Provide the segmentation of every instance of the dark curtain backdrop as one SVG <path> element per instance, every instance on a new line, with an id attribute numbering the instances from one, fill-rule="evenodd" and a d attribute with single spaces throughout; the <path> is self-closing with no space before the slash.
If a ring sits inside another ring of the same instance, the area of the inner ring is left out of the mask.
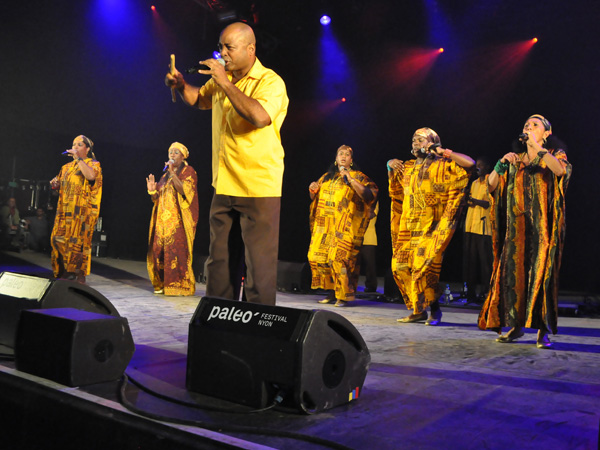
<path id="1" fill-rule="evenodd" d="M 307 186 L 327 169 L 341 143 L 354 147 L 356 161 L 380 187 L 379 245 L 378 252 L 379 272 L 383 274 L 390 261 L 389 203 L 385 162 L 392 157 L 408 159 L 412 132 L 417 128 L 428 125 L 440 134 L 443 146 L 473 156 L 486 155 L 493 163 L 509 149 L 529 114 L 542 113 L 553 123 L 555 134 L 567 143 L 574 172 L 567 196 L 567 236 L 562 269 L 561 288 L 598 293 L 598 223 L 599 160 L 595 134 L 600 108 L 598 85 L 600 66 L 598 59 L 600 4 L 596 0 L 533 2 L 517 0 L 480 2 L 424 1 L 394 2 L 379 0 L 370 2 L 266 1 L 230 2 L 247 13 L 251 8 L 257 19 L 258 55 L 265 66 L 275 69 L 286 81 L 291 106 L 282 133 L 286 156 L 281 219 L 280 260 L 305 261 L 309 240 Z M 104 172 L 104 191 L 101 214 L 109 239 L 108 256 L 130 259 L 144 259 L 151 203 L 146 193 L 145 178 L 149 173 L 160 174 L 171 142 L 180 141 L 191 150 L 189 161 L 198 173 L 201 211 L 195 246 L 197 254 L 208 253 L 208 208 L 212 196 L 210 158 L 210 113 L 185 107 L 179 99 L 173 104 L 163 81 L 172 52 L 180 71 L 211 55 L 222 27 L 217 15 L 193 0 L 66 0 L 30 2 L 3 2 L 0 6 L 0 48 L 2 59 L 0 74 L 0 196 L 7 196 L 11 180 L 50 180 L 68 159 L 60 155 L 79 133 L 91 137 Z M 460 231 L 447 251 L 442 278 L 453 282 L 461 279 Z M 399 64 L 409 49 L 445 47 L 428 71 L 419 68 L 417 59 Z M 317 20 L 326 9 L 333 18 L 328 37 L 335 45 L 340 57 L 322 59 L 325 36 Z M 515 43 L 536 37 L 540 40 L 525 56 L 514 49 Z M 189 83 L 201 85 L 206 79 L 200 75 L 186 75 Z"/>

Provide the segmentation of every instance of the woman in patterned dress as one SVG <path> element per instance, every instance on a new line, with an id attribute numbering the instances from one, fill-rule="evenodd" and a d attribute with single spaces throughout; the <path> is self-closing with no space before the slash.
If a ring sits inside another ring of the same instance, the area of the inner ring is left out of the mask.
<path id="1" fill-rule="evenodd" d="M 81 135 L 75 138 L 71 148 L 65 152 L 73 157 L 73 161 L 63 165 L 59 174 L 50 181 L 52 189 L 59 189 L 59 194 L 54 225 L 51 235 L 51 244 L 52 248 L 51 259 L 53 272 L 55 277 L 76 280 L 85 285 L 86 277 L 90 272 L 92 238 L 95 225 L 99 216 L 102 191 L 102 172 L 100 164 L 96 159 L 93 150 L 93 142 L 85 136 Z"/>
<path id="2" fill-rule="evenodd" d="M 150 226 L 147 259 L 148 272 L 156 294 L 162 294 L 170 296 L 190 296 L 195 294 L 195 279 L 192 268 L 193 246 L 198 216 L 197 179 L 196 171 L 184 160 L 190 155 L 187 147 L 175 141 L 170 147 L 168 153 L 169 160 L 165 165 L 165 173 L 157 184 L 152 173 L 146 178 L 148 192 L 154 204 Z"/>
<path id="3" fill-rule="evenodd" d="M 309 193 L 312 200 L 310 218 L 311 236 L 308 257 L 312 273 L 312 288 L 330 290 L 330 295 L 319 303 L 331 303 L 335 301 L 335 306 L 344 306 L 350 301 L 354 300 L 358 278 L 356 262 L 371 215 L 371 209 L 375 207 L 378 191 L 377 185 L 353 165 L 353 149 L 346 145 L 338 147 L 335 161 L 327 172 L 309 185 Z"/>
<path id="4" fill-rule="evenodd" d="M 507 334 L 499 336 L 496 341 L 503 343 L 510 343 L 524 335 L 523 327 L 538 329 L 536 346 L 541 349 L 552 347 L 547 333 L 557 333 L 558 301 L 558 278 L 565 232 L 565 195 L 572 169 L 567 159 L 564 144 L 553 136 L 550 122 L 541 115 L 536 114 L 529 117 L 518 140 L 514 142 L 513 151 L 506 154 L 499 160 L 488 179 L 490 195 L 494 263 L 489 293 L 479 315 L 479 328 L 501 332 L 502 327 L 511 327 Z"/>
<path id="5" fill-rule="evenodd" d="M 391 199 L 392 271 L 407 308 L 414 311 L 408 316 L 397 320 L 402 323 L 426 321 L 426 325 L 439 325 L 442 315 L 438 299 L 440 295 L 439 280 L 444 252 L 448 245 L 458 224 L 464 193 L 468 180 L 467 170 L 474 165 L 473 159 L 466 155 L 442 148 L 440 139 L 436 132 L 429 128 L 421 128 L 415 131 L 412 140 L 412 153 L 416 158 L 405 162 L 395 159 L 388 161 L 389 192 Z M 429 306 L 431 314 L 428 319 L 426 310 Z"/>

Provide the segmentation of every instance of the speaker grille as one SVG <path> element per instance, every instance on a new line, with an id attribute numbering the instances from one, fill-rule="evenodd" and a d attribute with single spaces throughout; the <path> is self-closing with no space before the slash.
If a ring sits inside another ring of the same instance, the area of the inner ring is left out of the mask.
<path id="1" fill-rule="evenodd" d="M 337 349 L 330 352 L 326 358 L 323 367 L 323 381 L 326 386 L 331 389 L 335 388 L 339 386 L 345 374 L 346 368 L 346 360 L 343 353 Z"/>

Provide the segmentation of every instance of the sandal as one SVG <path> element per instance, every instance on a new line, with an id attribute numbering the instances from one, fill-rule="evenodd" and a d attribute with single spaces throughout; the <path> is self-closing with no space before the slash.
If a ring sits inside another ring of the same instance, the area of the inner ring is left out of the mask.
<path id="1" fill-rule="evenodd" d="M 424 311 L 416 314 L 412 314 L 408 316 L 403 318 L 397 319 L 398 322 L 405 323 L 412 323 L 427 320 L 428 316 L 426 311 Z"/>

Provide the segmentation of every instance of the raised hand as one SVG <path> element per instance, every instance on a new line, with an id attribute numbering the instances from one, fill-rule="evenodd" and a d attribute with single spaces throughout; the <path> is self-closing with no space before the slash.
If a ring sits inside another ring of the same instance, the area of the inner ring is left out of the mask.
<path id="1" fill-rule="evenodd" d="M 153 174 L 150 174 L 146 179 L 147 183 L 147 187 L 148 191 L 152 191 L 156 190 L 157 184 L 155 180 L 155 178 Z"/>

